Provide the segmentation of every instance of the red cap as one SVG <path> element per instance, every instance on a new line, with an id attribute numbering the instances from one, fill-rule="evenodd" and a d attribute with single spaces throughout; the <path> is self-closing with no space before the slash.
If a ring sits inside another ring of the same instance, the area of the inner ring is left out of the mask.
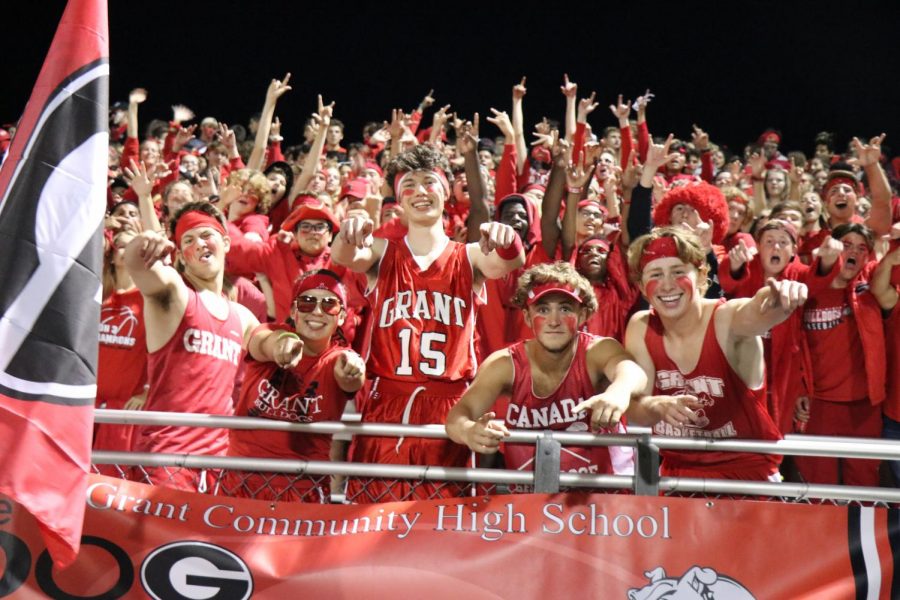
<path id="1" fill-rule="evenodd" d="M 293 231 L 300 222 L 304 220 L 321 220 L 327 222 L 331 227 L 332 232 L 337 231 L 340 226 L 333 214 L 324 204 L 316 202 L 314 199 L 309 199 L 300 204 L 282 223 L 281 229 L 285 231 Z"/>
<path id="2" fill-rule="evenodd" d="M 369 180 L 362 178 L 356 178 L 348 181 L 341 189 L 339 198 L 343 198 L 349 196 L 363 201 L 368 195 Z"/>
<path id="3" fill-rule="evenodd" d="M 364 166 L 364 170 L 368 170 L 370 169 L 376 171 L 379 175 L 379 176 L 383 177 L 383 171 L 381 167 L 377 163 L 373 161 L 367 161 Z"/>
<path id="4" fill-rule="evenodd" d="M 560 293 L 566 295 L 580 304 L 584 302 L 583 301 L 578 290 L 569 285 L 558 282 L 549 282 L 538 286 L 529 291 L 526 303 L 531 306 L 538 301 L 541 297 L 551 293 Z"/>

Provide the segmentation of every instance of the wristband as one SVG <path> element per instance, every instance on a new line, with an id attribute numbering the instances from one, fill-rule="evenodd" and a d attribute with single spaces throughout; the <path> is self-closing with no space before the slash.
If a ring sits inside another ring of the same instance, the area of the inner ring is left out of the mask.
<path id="1" fill-rule="evenodd" d="M 567 186 L 567 192 L 571 194 L 579 194 L 583 191 L 581 187 L 573 187 Z"/>
<path id="2" fill-rule="evenodd" d="M 524 249 L 521 239 L 518 234 L 516 234 L 514 240 L 509 246 L 501 248 L 499 247 L 494 250 L 501 259 L 508 261 L 517 258 Z"/>
<path id="3" fill-rule="evenodd" d="M 277 334 L 276 339 L 275 338 L 276 343 L 285 337 L 291 337 L 299 341 L 300 339 L 299 335 L 293 332 L 285 330 L 283 330 Z"/>

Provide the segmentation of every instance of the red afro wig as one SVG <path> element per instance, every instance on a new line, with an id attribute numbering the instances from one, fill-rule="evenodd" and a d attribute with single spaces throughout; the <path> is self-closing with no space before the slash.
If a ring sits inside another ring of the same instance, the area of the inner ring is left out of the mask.
<path id="1" fill-rule="evenodd" d="M 698 212 L 701 219 L 705 222 L 711 222 L 713 227 L 712 242 L 720 245 L 725 238 L 729 225 L 728 204 L 720 188 L 704 182 L 696 182 L 674 188 L 665 194 L 657 206 L 653 209 L 652 218 L 655 226 L 671 225 L 671 211 L 677 204 L 686 204 L 691 206 Z"/>

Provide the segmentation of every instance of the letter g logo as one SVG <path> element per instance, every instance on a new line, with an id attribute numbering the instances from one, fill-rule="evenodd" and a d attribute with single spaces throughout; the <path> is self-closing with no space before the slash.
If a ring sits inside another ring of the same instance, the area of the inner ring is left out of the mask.
<path id="1" fill-rule="evenodd" d="M 160 547 L 147 556 L 141 567 L 141 582 L 146 592 L 155 600 L 199 600 L 214 597 L 219 600 L 246 600 L 251 596 L 253 589 L 253 579 L 247 565 L 235 554 L 223 548 L 207 543 L 192 541 L 182 541 Z"/>

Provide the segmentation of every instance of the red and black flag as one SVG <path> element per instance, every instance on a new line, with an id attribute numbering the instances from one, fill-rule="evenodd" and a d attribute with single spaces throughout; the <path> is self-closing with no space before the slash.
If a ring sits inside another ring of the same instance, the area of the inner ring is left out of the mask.
<path id="1" fill-rule="evenodd" d="M 103 217 L 105 209 L 108 145 L 108 29 L 106 0 L 69 0 L 0 173 L 0 408 L 0 491 L 20 503 L 39 520 L 43 536 L 55 562 L 62 566 L 73 561 L 78 551 L 84 511 L 96 387 Z"/>

